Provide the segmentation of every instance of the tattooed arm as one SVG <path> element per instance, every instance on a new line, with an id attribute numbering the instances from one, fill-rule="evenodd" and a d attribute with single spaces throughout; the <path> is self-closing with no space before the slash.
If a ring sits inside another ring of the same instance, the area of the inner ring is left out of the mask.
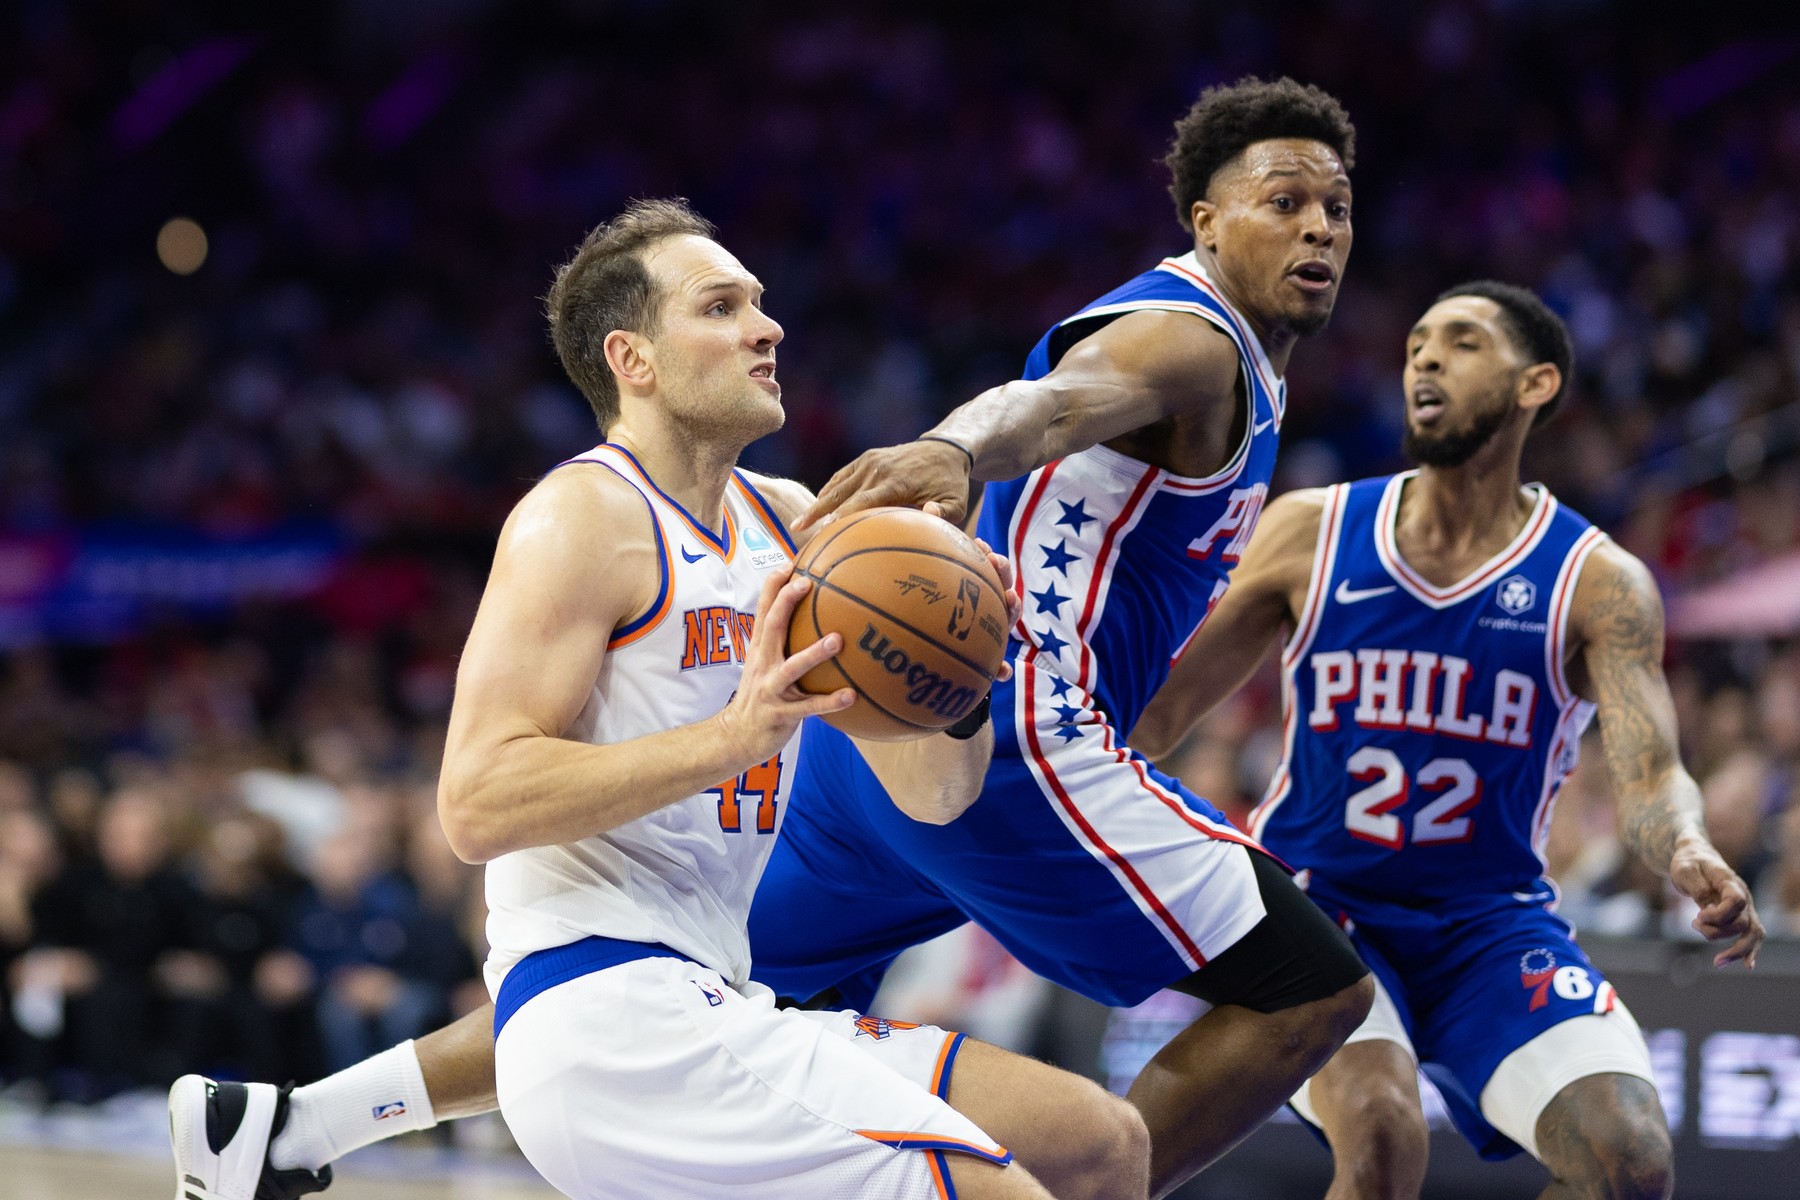
<path id="1" fill-rule="evenodd" d="M 1745 883 L 1712 845 L 1705 832 L 1699 788 L 1680 761 L 1673 700 L 1663 671 L 1664 623 L 1660 594 L 1647 569 L 1634 557 L 1607 540 L 1594 549 L 1581 574 L 1569 620 L 1582 648 L 1583 695 L 1597 704 L 1606 759 L 1618 801 L 1620 830 L 1627 847 L 1701 906 L 1693 926 L 1710 940 L 1733 940 L 1715 959 L 1717 966 L 1740 960 L 1752 966 L 1765 933 Z"/>

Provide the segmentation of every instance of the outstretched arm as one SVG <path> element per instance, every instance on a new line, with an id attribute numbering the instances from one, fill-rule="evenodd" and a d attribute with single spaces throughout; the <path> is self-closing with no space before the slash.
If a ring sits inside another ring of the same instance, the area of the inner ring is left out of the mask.
<path id="1" fill-rule="evenodd" d="M 798 524 L 806 526 L 831 512 L 847 513 L 874 506 L 939 504 L 947 520 L 962 522 L 972 483 L 1016 478 L 1046 464 L 1180 412 L 1232 400 L 1240 367 L 1235 346 L 1223 332 L 1191 315 L 1162 311 L 1145 311 L 1126 314 L 1074 345 L 1049 374 L 1035 381 L 1015 380 L 985 392 L 954 410 L 943 422 L 914 442 L 867 451 L 830 480 Z"/>
<path id="2" fill-rule="evenodd" d="M 1265 511 L 1227 588 L 1141 715 L 1128 739 L 1133 748 L 1155 760 L 1171 752 L 1205 715 L 1240 688 L 1254 673 L 1286 625 L 1291 625 L 1304 604 L 1326 493 L 1323 489 L 1308 489 L 1279 496 Z"/>
<path id="3" fill-rule="evenodd" d="M 1705 830 L 1699 789 L 1680 761 L 1674 705 L 1663 670 L 1664 614 L 1656 583 L 1640 561 L 1608 541 L 1594 550 L 1582 572 L 1570 618 L 1581 641 L 1589 696 L 1598 706 L 1605 755 L 1618 800 L 1622 839 L 1645 863 L 1701 906 L 1693 926 L 1710 940 L 1732 940 L 1714 959 L 1717 966 L 1740 960 L 1752 966 L 1764 932 L 1746 884 L 1712 845 Z"/>

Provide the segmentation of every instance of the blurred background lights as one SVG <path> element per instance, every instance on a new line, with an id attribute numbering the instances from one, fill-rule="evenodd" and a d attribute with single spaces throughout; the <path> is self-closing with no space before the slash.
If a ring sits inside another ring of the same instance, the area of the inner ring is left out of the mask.
<path id="1" fill-rule="evenodd" d="M 166 222 L 159 230 L 156 241 L 156 249 L 159 260 L 169 271 L 182 276 L 191 275 L 203 265 L 208 253 L 208 241 L 205 231 L 198 223 L 187 217 L 175 217 Z"/>

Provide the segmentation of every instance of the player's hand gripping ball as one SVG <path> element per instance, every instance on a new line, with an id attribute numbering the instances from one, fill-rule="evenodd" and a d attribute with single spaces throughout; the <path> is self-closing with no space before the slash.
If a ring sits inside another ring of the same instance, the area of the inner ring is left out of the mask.
<path id="1" fill-rule="evenodd" d="M 835 630 L 843 636 L 843 650 L 801 678 L 800 690 L 823 695 L 848 685 L 857 692 L 857 703 L 824 719 L 850 735 L 880 741 L 906 740 L 947 728 L 968 713 L 988 692 L 1006 656 L 1008 616 L 1001 581 L 983 551 L 960 530 L 941 519 L 915 509 L 889 507 L 861 511 L 823 527 L 797 559 L 793 572 L 814 582 L 790 619 L 786 650 L 790 656 Z"/>

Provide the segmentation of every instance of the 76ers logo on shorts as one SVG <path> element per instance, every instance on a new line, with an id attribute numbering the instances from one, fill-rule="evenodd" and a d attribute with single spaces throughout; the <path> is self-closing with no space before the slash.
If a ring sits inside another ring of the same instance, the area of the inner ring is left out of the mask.
<path id="1" fill-rule="evenodd" d="M 868 1036 L 876 1040 L 885 1040 L 894 1030 L 906 1030 L 919 1028 L 918 1024 L 904 1021 L 891 1021 L 887 1019 L 868 1016 L 860 1016 L 854 1021 L 855 1031 L 854 1036 Z"/>
<path id="2" fill-rule="evenodd" d="M 1535 1011 L 1547 1005 L 1551 985 L 1556 973 L 1557 960 L 1553 952 L 1548 949 L 1535 949 L 1525 953 L 1521 959 L 1521 986 L 1532 993 L 1528 1011 Z"/>

